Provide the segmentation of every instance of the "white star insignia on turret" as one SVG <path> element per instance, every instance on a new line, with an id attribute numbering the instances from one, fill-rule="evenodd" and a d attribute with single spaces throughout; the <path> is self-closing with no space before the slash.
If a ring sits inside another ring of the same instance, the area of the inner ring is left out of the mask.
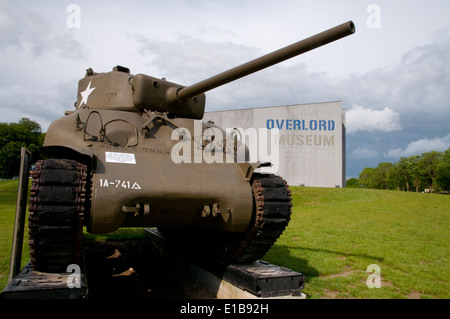
<path id="1" fill-rule="evenodd" d="M 95 90 L 95 88 L 91 88 L 91 82 L 93 81 L 90 81 L 85 91 L 81 92 L 80 93 L 82 97 L 82 99 L 79 106 L 80 108 L 83 104 L 87 105 L 88 98 L 91 93 Z"/>

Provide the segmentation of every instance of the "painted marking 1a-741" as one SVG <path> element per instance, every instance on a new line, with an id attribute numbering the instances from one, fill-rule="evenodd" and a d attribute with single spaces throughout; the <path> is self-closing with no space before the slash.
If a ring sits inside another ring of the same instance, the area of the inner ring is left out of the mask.
<path id="1" fill-rule="evenodd" d="M 116 179 L 112 180 L 104 179 L 100 178 L 99 181 L 100 183 L 100 187 L 107 187 L 105 188 L 113 187 L 118 188 L 131 189 L 135 190 L 137 189 L 141 189 L 140 185 L 136 182 L 131 181 L 127 180 L 118 180 Z"/>

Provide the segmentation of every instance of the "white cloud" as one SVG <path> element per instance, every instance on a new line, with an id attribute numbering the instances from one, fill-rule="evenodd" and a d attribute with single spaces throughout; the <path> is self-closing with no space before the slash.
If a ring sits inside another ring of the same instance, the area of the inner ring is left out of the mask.
<path id="1" fill-rule="evenodd" d="M 205 41 L 192 38 L 180 38 L 173 42 L 167 41 L 157 41 L 141 35 L 135 35 L 133 36 L 140 48 L 138 52 L 147 60 L 150 60 L 154 68 L 170 81 L 179 82 L 187 82 L 182 84 L 188 85 L 195 81 L 199 81 L 207 77 L 209 77 L 261 55 L 256 48 L 230 43 Z M 152 76 L 158 76 L 156 73 Z"/>
<path id="2" fill-rule="evenodd" d="M 67 26 L 59 23 L 65 12 L 56 16 L 47 12 L 49 10 L 42 10 L 42 7 L 35 9 L 23 4 L 14 5 L 6 1 L 0 1 L 0 41 L 2 45 L 0 48 L 0 54 L 7 52 L 11 52 L 17 54 L 26 52 L 29 58 L 40 58 L 46 56 L 59 56 L 68 59 L 72 59 L 85 58 L 85 48 L 79 41 L 74 38 L 74 33 L 69 30 Z"/>
<path id="3" fill-rule="evenodd" d="M 346 112 L 346 120 L 347 132 L 351 133 L 359 131 L 370 131 L 368 132 L 377 131 L 388 132 L 400 130 L 401 128 L 399 114 L 387 107 L 382 110 L 374 110 L 369 108 L 365 108 L 361 106 L 356 106 Z"/>
<path id="4" fill-rule="evenodd" d="M 409 157 L 407 156 L 419 155 L 423 153 L 435 150 L 436 151 L 444 151 L 450 147 L 450 134 L 446 135 L 448 136 L 442 137 L 436 137 L 432 139 L 426 138 L 421 139 L 410 143 L 404 149 L 400 148 L 392 149 L 385 153 L 385 157 L 392 158 Z"/>
<path id="5" fill-rule="evenodd" d="M 65 82 L 58 85 L 50 87 L 46 90 L 36 92 L 21 85 L 14 84 L 9 86 L 0 87 L 0 122 L 16 122 L 23 117 L 29 118 L 39 123 L 45 132 L 52 121 L 57 118 L 62 117 L 65 111 L 73 108 L 73 103 L 66 103 L 61 101 L 75 101 L 75 96 L 71 99 L 71 91 L 67 90 Z"/>

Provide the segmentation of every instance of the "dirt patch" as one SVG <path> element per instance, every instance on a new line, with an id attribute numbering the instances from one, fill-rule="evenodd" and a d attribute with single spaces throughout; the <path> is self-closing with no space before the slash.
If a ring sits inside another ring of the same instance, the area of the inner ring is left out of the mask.
<path id="1" fill-rule="evenodd" d="M 381 283 L 380 281 L 381 287 L 395 287 L 392 282 L 385 280 L 381 275 Z"/>
<path id="2" fill-rule="evenodd" d="M 421 299 L 421 293 L 417 291 L 413 291 L 407 295 L 407 298 L 410 299 Z"/>
<path id="3" fill-rule="evenodd" d="M 325 279 L 329 278 L 344 277 L 345 277 L 349 276 L 359 270 L 351 269 L 351 267 L 349 266 L 346 267 L 347 270 L 341 273 L 335 274 L 326 275 L 322 275 L 319 277 Z"/>
<path id="4" fill-rule="evenodd" d="M 327 289 L 324 290 L 324 295 L 320 298 L 323 299 L 338 299 L 337 295 L 338 296 L 341 292 L 337 291 L 331 291 Z"/>
<path id="5" fill-rule="evenodd" d="M 98 241 L 84 240 L 85 266 L 90 299 L 108 299 L 112 298 L 129 299 L 207 299 L 215 297 L 197 282 L 193 281 L 164 260 L 158 250 L 154 247 L 149 239 L 138 239 L 125 241 Z"/>

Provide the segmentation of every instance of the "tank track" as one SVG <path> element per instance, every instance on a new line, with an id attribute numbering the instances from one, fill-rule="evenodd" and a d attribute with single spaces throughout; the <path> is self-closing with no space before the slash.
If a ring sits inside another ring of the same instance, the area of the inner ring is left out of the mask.
<path id="1" fill-rule="evenodd" d="M 292 211 L 292 202 L 291 192 L 285 180 L 278 176 L 270 174 L 262 174 L 254 173 L 252 180 L 252 189 L 254 197 L 256 213 L 251 226 L 247 231 L 244 238 L 235 249 L 230 261 L 236 263 L 249 263 L 262 258 L 276 241 L 285 229 L 289 222 Z"/>
<path id="2" fill-rule="evenodd" d="M 47 272 L 65 272 L 69 264 L 81 264 L 82 237 L 84 213 L 88 202 L 86 197 L 89 178 L 87 166 L 74 160 L 62 159 L 48 159 L 37 162 L 32 181 L 29 210 L 29 238 L 30 260 L 34 269 Z"/>

